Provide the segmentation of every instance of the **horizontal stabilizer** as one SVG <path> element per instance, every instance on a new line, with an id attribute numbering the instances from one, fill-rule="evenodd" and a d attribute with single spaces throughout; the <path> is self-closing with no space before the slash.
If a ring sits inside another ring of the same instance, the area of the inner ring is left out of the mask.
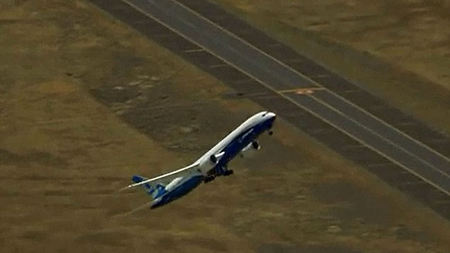
<path id="1" fill-rule="evenodd" d="M 143 177 L 138 175 L 133 175 L 132 177 L 132 181 L 136 183 L 138 183 L 145 180 L 146 178 Z"/>
<path id="2" fill-rule="evenodd" d="M 133 175 L 132 177 L 132 181 L 136 183 L 139 183 L 145 180 L 147 180 L 148 179 L 138 175 Z M 149 183 L 146 183 L 142 184 L 143 187 L 148 194 L 152 194 L 152 193 L 154 190 Z"/>

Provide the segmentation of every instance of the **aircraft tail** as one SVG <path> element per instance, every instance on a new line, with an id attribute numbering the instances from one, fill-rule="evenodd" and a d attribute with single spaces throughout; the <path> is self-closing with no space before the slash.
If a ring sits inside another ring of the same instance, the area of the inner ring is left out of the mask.
<path id="1" fill-rule="evenodd" d="M 142 186 L 147 193 L 148 194 L 154 199 L 159 197 L 165 193 L 166 193 L 165 186 L 159 183 L 155 185 L 153 185 L 150 183 L 146 183 L 142 184 Z M 137 175 L 133 175 L 132 180 L 133 182 L 138 183 L 143 182 L 141 181 L 147 180 L 147 178 Z"/>
<path id="2" fill-rule="evenodd" d="M 149 183 L 144 183 L 146 184 L 142 184 L 142 186 L 146 192 L 150 195 L 152 195 L 152 194 L 154 190 Z M 133 175 L 132 180 L 133 182 L 138 183 L 142 182 L 143 181 L 148 179 L 138 175 Z"/>

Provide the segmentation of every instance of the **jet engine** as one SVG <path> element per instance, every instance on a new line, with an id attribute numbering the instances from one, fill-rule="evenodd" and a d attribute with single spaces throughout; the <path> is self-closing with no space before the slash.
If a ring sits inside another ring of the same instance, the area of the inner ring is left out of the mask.
<path id="1" fill-rule="evenodd" d="M 252 155 L 254 152 L 255 154 L 257 150 L 261 149 L 261 147 L 257 141 L 250 142 L 247 146 L 242 149 L 241 154 L 240 152 L 241 157 L 248 157 Z"/>
<path id="2" fill-rule="evenodd" d="M 214 154 L 210 156 L 209 160 L 212 165 L 217 164 L 218 158 L 217 160 L 216 154 L 215 156 Z"/>
<path id="3" fill-rule="evenodd" d="M 222 153 L 214 154 L 210 155 L 207 159 L 205 159 L 201 162 L 200 167 L 211 167 L 217 164 L 220 159 L 224 154 L 224 152 L 220 152 Z"/>

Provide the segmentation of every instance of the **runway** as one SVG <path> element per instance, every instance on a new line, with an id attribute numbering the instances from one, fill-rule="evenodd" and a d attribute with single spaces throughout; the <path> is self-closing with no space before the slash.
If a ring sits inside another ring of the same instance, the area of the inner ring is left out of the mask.
<path id="1" fill-rule="evenodd" d="M 373 173 L 394 186 L 420 200 L 445 217 L 450 219 L 450 143 L 449 139 L 414 119 L 387 105 L 360 88 L 302 56 L 204 0 L 189 1 L 159 0 L 125 0 L 121 1 L 91 0 L 92 2 L 150 38 L 195 64 L 236 90 L 236 97 L 246 97 L 277 113 L 284 119 L 319 140 L 339 153 L 364 166 Z"/>

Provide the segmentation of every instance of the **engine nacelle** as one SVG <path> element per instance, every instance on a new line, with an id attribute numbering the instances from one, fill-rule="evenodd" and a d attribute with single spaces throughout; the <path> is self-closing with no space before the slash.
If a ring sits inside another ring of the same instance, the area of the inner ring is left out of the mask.
<path id="1" fill-rule="evenodd" d="M 251 147 L 256 150 L 258 150 L 262 147 L 260 145 L 257 141 L 253 141 L 252 143 L 251 141 Z"/>
<path id="2" fill-rule="evenodd" d="M 218 159 L 217 158 L 215 155 L 211 155 L 209 158 L 210 163 L 214 165 L 217 164 Z"/>
<path id="3" fill-rule="evenodd" d="M 200 167 L 204 167 L 203 168 L 207 167 L 211 167 L 215 166 L 222 157 L 224 154 L 224 152 L 220 152 L 222 153 L 210 155 L 209 157 L 204 159 L 200 164 Z"/>
<path id="4" fill-rule="evenodd" d="M 243 157 L 248 157 L 255 153 L 256 153 L 257 150 L 261 149 L 261 147 L 257 141 L 254 141 L 250 143 L 245 147 L 243 148 L 240 154 Z"/>

